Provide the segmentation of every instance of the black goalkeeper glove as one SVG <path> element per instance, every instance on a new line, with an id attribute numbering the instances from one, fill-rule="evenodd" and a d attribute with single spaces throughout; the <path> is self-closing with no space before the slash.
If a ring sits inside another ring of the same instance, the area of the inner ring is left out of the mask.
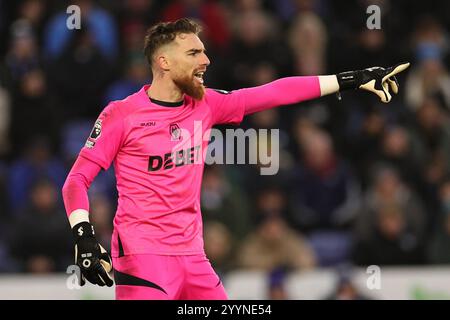
<path id="1" fill-rule="evenodd" d="M 390 88 L 393 93 L 397 94 L 399 86 L 395 75 L 409 67 L 410 63 L 401 63 L 394 66 L 386 68 L 380 67 L 374 67 L 361 70 L 344 72 L 337 74 L 338 83 L 339 83 L 340 90 L 355 89 L 363 89 L 375 93 L 380 98 L 382 102 L 387 103 L 391 100 L 392 97 L 389 91 Z"/>
<path id="2" fill-rule="evenodd" d="M 88 222 L 81 222 L 74 226 L 72 229 L 75 240 L 75 263 L 79 266 L 81 270 L 80 284 L 82 287 L 85 283 L 85 278 L 93 284 L 110 287 L 113 285 L 113 281 L 107 272 L 110 272 L 112 268 L 112 263 L 111 258 L 107 251 L 98 243 L 94 235 L 94 230 L 92 225 Z"/>

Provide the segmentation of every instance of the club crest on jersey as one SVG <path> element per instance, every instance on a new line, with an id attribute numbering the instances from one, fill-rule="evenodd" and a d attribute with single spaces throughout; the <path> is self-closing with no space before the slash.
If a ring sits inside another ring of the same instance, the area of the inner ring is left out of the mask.
<path id="1" fill-rule="evenodd" d="M 96 140 L 100 137 L 102 128 L 102 120 L 98 119 L 95 123 L 93 128 L 86 142 L 85 146 L 88 148 L 93 148 L 95 145 Z"/>
<path id="2" fill-rule="evenodd" d="M 175 123 L 171 123 L 169 129 L 169 133 L 171 137 L 171 141 L 179 141 L 181 138 L 181 132 L 180 127 Z"/>

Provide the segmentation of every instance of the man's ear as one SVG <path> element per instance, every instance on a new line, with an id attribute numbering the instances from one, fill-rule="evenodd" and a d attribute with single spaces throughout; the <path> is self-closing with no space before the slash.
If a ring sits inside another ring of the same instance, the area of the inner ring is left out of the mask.
<path id="1" fill-rule="evenodd" d="M 161 54 L 156 57 L 156 63 L 159 68 L 165 71 L 169 71 L 170 69 L 170 64 L 169 60 L 167 56 L 163 54 Z"/>

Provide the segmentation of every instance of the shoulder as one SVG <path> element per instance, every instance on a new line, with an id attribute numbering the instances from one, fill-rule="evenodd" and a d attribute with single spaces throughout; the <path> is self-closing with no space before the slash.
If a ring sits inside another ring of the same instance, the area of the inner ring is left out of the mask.
<path id="1" fill-rule="evenodd" d="M 108 103 L 108 105 L 103 109 L 102 114 L 109 115 L 122 118 L 123 119 L 127 117 L 139 108 L 143 104 L 139 102 L 142 100 L 142 90 L 134 93 L 121 100 L 114 100 Z"/>
<path id="2" fill-rule="evenodd" d="M 205 100 L 210 103 L 219 103 L 223 101 L 228 98 L 231 93 L 232 95 L 232 91 L 222 90 L 224 89 L 207 88 L 205 91 Z"/>
<path id="3" fill-rule="evenodd" d="M 107 104 L 107 105 L 102 111 L 100 115 L 103 118 L 120 118 L 122 117 L 123 105 L 119 102 L 121 101 L 111 101 L 111 102 Z"/>

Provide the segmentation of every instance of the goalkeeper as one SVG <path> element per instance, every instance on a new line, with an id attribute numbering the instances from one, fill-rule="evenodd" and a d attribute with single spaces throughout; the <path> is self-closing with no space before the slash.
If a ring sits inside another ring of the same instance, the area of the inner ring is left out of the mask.
<path id="1" fill-rule="evenodd" d="M 203 77 L 210 63 L 203 44 L 199 38 L 200 26 L 188 19 L 181 19 L 174 22 L 156 24 L 147 31 L 144 51 L 153 73 L 153 82 L 121 101 L 113 101 L 102 111 L 69 174 L 63 188 L 63 198 L 74 238 L 76 263 L 81 269 L 81 285 L 86 281 L 102 286 L 113 286 L 113 280 L 108 273 L 114 269 L 116 299 L 228 299 L 221 282 L 204 253 L 200 204 L 200 193 L 204 162 L 201 150 L 206 150 L 208 142 L 202 140 L 199 145 L 194 145 L 194 121 L 201 121 L 201 137 L 215 124 L 239 124 L 246 115 L 278 106 L 292 104 L 349 89 L 362 89 L 374 94 L 386 104 L 398 90 L 397 74 L 408 67 L 408 63 L 386 68 L 378 67 L 332 75 L 283 78 L 261 86 L 228 92 L 205 88 Z M 95 231 L 89 220 L 88 188 L 100 170 L 107 170 L 113 162 L 119 196 L 111 243 L 112 259 L 95 238 Z M 191 145 L 183 145 L 183 137 L 179 132 L 187 132 L 190 136 Z"/>

